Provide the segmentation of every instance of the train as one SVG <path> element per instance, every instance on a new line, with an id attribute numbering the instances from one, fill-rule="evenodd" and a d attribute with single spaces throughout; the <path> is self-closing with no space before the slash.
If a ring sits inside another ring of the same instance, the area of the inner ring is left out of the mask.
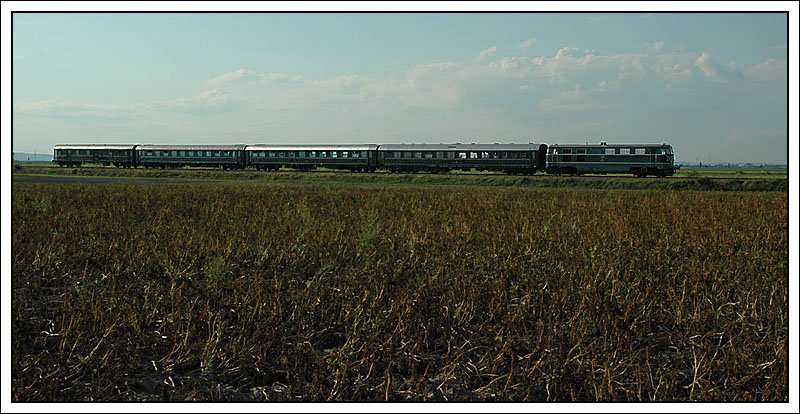
<path id="1" fill-rule="evenodd" d="M 275 171 L 283 167 L 304 171 L 320 168 L 342 169 L 357 172 L 373 172 L 380 169 L 392 172 L 446 172 L 454 170 L 472 170 L 531 175 L 541 172 L 552 175 L 608 174 L 615 173 L 632 174 L 638 177 L 654 176 L 663 177 L 674 175 L 680 167 L 675 165 L 673 147 L 666 143 L 610 144 L 603 141 L 595 144 L 461 144 L 370 144 L 348 145 L 268 145 L 264 144 L 208 145 L 99 144 L 57 145 L 53 147 L 53 163 L 63 167 L 76 167 L 88 162 L 124 168 L 158 168 L 211 167 L 235 170 L 253 169 Z"/>

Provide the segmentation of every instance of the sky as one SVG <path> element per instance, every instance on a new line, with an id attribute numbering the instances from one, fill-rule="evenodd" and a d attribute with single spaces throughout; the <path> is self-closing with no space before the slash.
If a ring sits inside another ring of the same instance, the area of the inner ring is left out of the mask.
<path id="1" fill-rule="evenodd" d="M 14 152 L 52 152 L 52 145 L 70 143 L 247 144 L 328 143 L 578 143 L 606 141 L 610 143 L 668 142 L 674 146 L 677 162 L 740 162 L 788 164 L 788 13 L 595 12 L 589 13 L 515 12 L 496 13 L 13 13 L 12 18 L 12 140 Z"/>

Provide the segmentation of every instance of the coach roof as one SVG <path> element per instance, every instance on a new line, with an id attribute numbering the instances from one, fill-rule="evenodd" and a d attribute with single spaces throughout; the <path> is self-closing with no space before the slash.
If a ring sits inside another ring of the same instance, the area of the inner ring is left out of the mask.
<path id="1" fill-rule="evenodd" d="M 484 143 L 480 144 L 463 144 L 458 143 L 454 144 L 389 144 L 380 146 L 380 151 L 479 151 L 483 152 L 496 151 L 538 151 L 540 148 L 540 144 L 488 144 Z"/>
<path id="2" fill-rule="evenodd" d="M 246 149 L 248 151 L 368 151 L 377 149 L 379 145 L 373 144 L 338 145 L 326 145 L 322 144 L 312 145 L 275 145 L 257 144 L 255 145 L 248 145 Z"/>
<path id="3" fill-rule="evenodd" d="M 244 150 L 246 146 L 245 144 L 229 145 L 149 145 L 141 145 L 137 147 L 137 150 L 155 150 L 159 151 L 182 150 L 186 150 L 193 151 L 191 150 L 213 151 L 217 150 L 221 151 Z"/>
<path id="4" fill-rule="evenodd" d="M 60 144 L 53 147 L 54 150 L 132 150 L 137 145 L 129 144 Z"/>

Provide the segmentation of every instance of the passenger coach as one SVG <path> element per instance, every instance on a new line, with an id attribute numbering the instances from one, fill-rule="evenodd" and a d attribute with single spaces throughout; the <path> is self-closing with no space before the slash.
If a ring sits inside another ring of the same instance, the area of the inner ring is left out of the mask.
<path id="1" fill-rule="evenodd" d="M 259 170 L 277 170 L 283 167 L 305 170 L 309 170 L 320 167 L 347 169 L 353 171 L 368 171 L 373 172 L 378 167 L 377 158 L 378 145 L 299 145 L 295 146 L 277 145 L 250 145 L 246 147 L 248 165 L 252 166 Z"/>
<path id="2" fill-rule="evenodd" d="M 568 174 L 573 175 L 588 174 L 631 173 L 639 177 L 650 175 L 661 177 L 673 175 L 678 168 L 674 164 L 674 153 L 671 145 L 665 143 L 659 144 L 609 144 L 602 142 L 598 144 L 554 144 L 549 146 L 547 152 L 547 174 Z"/>
<path id="3" fill-rule="evenodd" d="M 547 146 L 543 144 L 403 144 L 392 144 L 379 146 L 379 163 L 382 167 L 394 172 L 435 171 L 442 172 L 458 169 L 467 171 L 471 169 L 512 173 L 532 174 L 544 167 Z"/>
<path id="4" fill-rule="evenodd" d="M 193 166 L 198 167 L 221 167 L 225 169 L 242 169 L 246 168 L 245 145 L 139 145 L 136 150 L 139 164 L 147 168 L 159 168 Z"/>
<path id="5" fill-rule="evenodd" d="M 52 162 L 59 165 L 68 167 L 79 166 L 83 163 L 96 163 L 106 165 L 114 165 L 118 167 L 135 167 L 137 164 L 136 154 L 135 150 L 138 145 L 116 144 L 85 144 L 83 145 L 56 145 L 53 147 L 54 153 Z"/>

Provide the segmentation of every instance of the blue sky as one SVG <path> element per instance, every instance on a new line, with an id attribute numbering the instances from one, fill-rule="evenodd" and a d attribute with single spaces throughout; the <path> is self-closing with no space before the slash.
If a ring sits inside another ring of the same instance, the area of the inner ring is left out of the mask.
<path id="1" fill-rule="evenodd" d="M 787 163 L 788 15 L 777 13 L 316 13 L 167 14 L 151 13 L 81 14 L 14 13 L 12 30 L 13 110 L 13 151 L 45 153 L 58 143 L 236 143 L 585 142 L 669 142 L 674 145 L 678 161 Z"/>

